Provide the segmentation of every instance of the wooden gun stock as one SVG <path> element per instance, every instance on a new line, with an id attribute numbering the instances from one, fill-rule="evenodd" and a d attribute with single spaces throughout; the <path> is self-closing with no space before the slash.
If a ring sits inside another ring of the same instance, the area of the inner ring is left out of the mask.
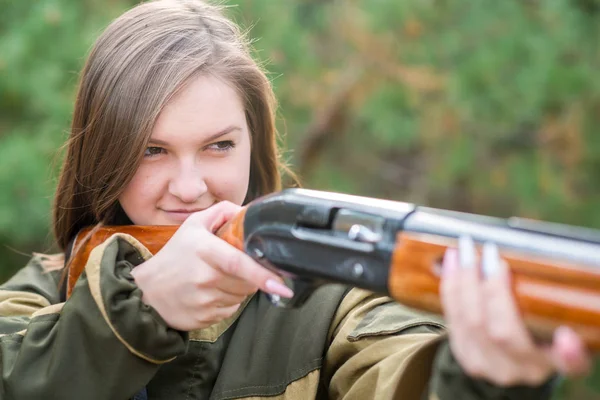
<path id="1" fill-rule="evenodd" d="M 567 325 L 574 329 L 583 339 L 591 351 L 600 352 L 600 271 L 550 260 L 523 258 L 500 249 L 501 257 L 508 265 L 511 272 L 512 288 L 515 299 L 526 325 L 535 338 L 544 341 L 551 340 L 554 330 L 561 325 Z M 402 303 L 419 309 L 436 313 L 442 313 L 439 294 L 439 289 L 442 259 L 447 247 L 457 247 L 456 240 L 429 234 L 399 233 L 397 237 L 397 245 L 394 251 L 390 270 L 389 289 L 391 297 Z"/>
<path id="2" fill-rule="evenodd" d="M 75 239 L 72 246 L 73 253 L 67 264 L 68 268 L 67 277 L 67 298 L 70 296 L 74 286 L 84 269 L 90 254 L 92 250 L 113 235 L 117 233 L 121 233 L 131 235 L 146 247 L 152 254 L 156 254 L 175 233 L 179 226 L 144 226 L 132 225 L 130 226 L 104 226 L 97 228 L 89 228 L 81 231 Z M 244 230 L 243 225 L 246 208 L 243 208 L 237 215 L 222 226 L 216 231 L 216 235 L 223 239 L 240 250 L 243 250 L 243 246 Z"/>

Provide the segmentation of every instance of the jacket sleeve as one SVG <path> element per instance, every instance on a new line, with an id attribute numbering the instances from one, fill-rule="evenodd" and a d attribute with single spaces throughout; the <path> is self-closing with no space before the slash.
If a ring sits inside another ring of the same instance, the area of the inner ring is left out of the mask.
<path id="1" fill-rule="evenodd" d="M 67 301 L 60 303 L 57 272 L 45 272 L 36 258 L 0 288 L 0 399 L 61 399 L 74 398 L 97 399 L 126 399 L 131 397 L 151 379 L 161 364 L 171 360 L 185 351 L 187 344 L 187 334 L 169 328 L 155 311 L 141 301 L 142 291 L 135 285 L 130 271 L 152 255 L 130 235 L 116 234 L 92 251 L 84 271 Z"/>
<path id="2" fill-rule="evenodd" d="M 429 399 L 436 400 L 451 400 L 459 398 L 466 400 L 492 399 L 513 400 L 527 400 L 531 399 L 542 400 L 551 399 L 555 381 L 554 377 L 543 384 L 535 387 L 522 385 L 518 385 L 509 387 L 500 387 L 482 379 L 475 379 L 466 374 L 452 354 L 448 341 L 444 341 L 438 350 L 434 362 L 434 373 L 431 379 L 430 386 L 431 395 Z"/>
<path id="3" fill-rule="evenodd" d="M 326 353 L 323 371 L 323 380 L 330 399 L 372 399 L 440 400 L 545 399 L 547 394 L 547 387 L 533 388 L 522 387 L 514 388 L 500 388 L 485 382 L 475 380 L 466 375 L 451 354 L 443 321 L 437 316 L 422 313 L 402 305 L 387 297 L 379 296 L 362 290 L 354 289 L 349 292 L 341 303 L 330 328 L 330 346 Z"/>

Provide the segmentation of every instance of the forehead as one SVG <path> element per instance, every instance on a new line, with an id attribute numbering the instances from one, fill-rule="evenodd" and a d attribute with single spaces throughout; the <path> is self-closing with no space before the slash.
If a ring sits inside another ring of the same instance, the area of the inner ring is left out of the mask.
<path id="1" fill-rule="evenodd" d="M 209 75 L 202 75 L 192 79 L 189 83 L 168 102 L 159 115 L 152 133 L 152 138 L 166 140 L 172 137 L 193 135 L 198 136 L 211 135 L 232 125 L 245 129 L 246 125 L 244 107 L 240 96 L 234 88 L 220 79 Z"/>

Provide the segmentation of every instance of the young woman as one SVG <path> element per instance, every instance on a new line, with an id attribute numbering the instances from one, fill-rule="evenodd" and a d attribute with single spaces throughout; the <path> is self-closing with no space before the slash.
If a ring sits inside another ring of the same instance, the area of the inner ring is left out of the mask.
<path id="1" fill-rule="evenodd" d="M 380 295 L 334 285 L 319 289 L 301 310 L 282 310 L 271 306 L 258 290 L 290 297 L 280 278 L 212 234 L 248 201 L 280 188 L 280 171 L 285 170 L 278 157 L 274 119 L 275 100 L 268 79 L 253 60 L 237 27 L 216 8 L 199 1 L 160 0 L 139 5 L 115 20 L 97 40 L 81 75 L 70 137 L 54 203 L 54 231 L 58 244 L 65 250 L 80 228 L 100 224 L 181 225 L 177 232 L 154 257 L 133 237 L 117 233 L 94 250 L 68 301 L 64 299 L 60 268 L 51 268 L 58 260 L 38 255 L 0 289 L 1 369 L 0 393 L 4 399 L 207 399 L 262 398 L 281 399 L 420 399 L 541 398 L 547 395 L 555 372 L 576 373 L 586 371 L 588 359 L 579 338 L 566 328 L 557 331 L 555 342 L 548 349 L 536 345 L 523 327 L 510 294 L 507 274 L 492 245 L 486 246 L 483 274 L 467 237 L 459 254 L 454 250 L 446 255 L 442 295 L 450 333 L 448 337 L 439 319 L 415 312 Z"/>

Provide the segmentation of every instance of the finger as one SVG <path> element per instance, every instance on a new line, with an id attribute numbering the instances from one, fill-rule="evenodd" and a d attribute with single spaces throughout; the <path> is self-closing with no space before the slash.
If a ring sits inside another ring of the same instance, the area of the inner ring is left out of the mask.
<path id="1" fill-rule="evenodd" d="M 523 321 L 514 298 L 511 285 L 510 272 L 506 263 L 501 259 L 497 246 L 492 243 L 484 243 L 482 254 L 482 272 L 485 278 L 481 288 L 485 302 L 487 345 L 489 351 L 496 353 L 495 360 L 498 367 L 493 382 L 504 385 L 524 384 L 531 385 L 538 385 L 547 380 L 554 370 L 543 349 L 534 342 Z"/>
<path id="2" fill-rule="evenodd" d="M 482 300 L 480 295 L 481 287 L 480 271 L 477 265 L 477 260 L 475 246 L 472 238 L 467 236 L 463 236 L 459 238 L 458 250 L 460 267 L 457 278 L 459 279 L 459 296 L 463 322 L 468 330 L 478 334 L 484 328 L 485 322 L 485 318 L 483 314 Z"/>
<path id="3" fill-rule="evenodd" d="M 472 376 L 479 377 L 489 376 L 490 362 L 494 361 L 493 354 L 487 348 L 486 336 L 484 330 L 485 320 L 480 293 L 481 289 L 481 281 L 480 272 L 477 262 L 477 255 L 473 239 L 468 236 L 460 236 L 458 242 L 458 249 L 459 267 L 456 275 L 457 283 L 457 319 L 455 323 L 454 333 L 451 337 L 454 341 L 456 346 L 460 344 L 463 354 L 459 360 Z M 461 328 L 457 333 L 456 324 Z"/>
<path id="4" fill-rule="evenodd" d="M 237 303 L 229 306 L 222 307 L 218 307 L 219 315 L 225 317 L 223 318 L 228 318 L 236 312 L 237 312 L 241 305 L 241 303 Z"/>
<path id="5" fill-rule="evenodd" d="M 460 294 L 459 280 L 457 277 L 457 272 L 459 267 L 457 250 L 453 248 L 449 248 L 445 251 L 442 268 L 442 278 L 440 284 L 440 294 L 444 317 L 448 325 L 451 327 L 458 318 L 460 314 L 460 304 L 457 300 Z"/>
<path id="6" fill-rule="evenodd" d="M 239 296 L 224 292 L 216 288 L 208 288 L 197 294 L 190 299 L 194 304 L 188 304 L 194 308 L 206 309 L 207 308 L 222 308 L 241 303 L 246 299 L 246 296 Z"/>
<path id="7" fill-rule="evenodd" d="M 216 236 L 212 236 L 210 240 L 210 251 L 206 255 L 206 260 L 211 265 L 226 274 L 241 279 L 254 285 L 263 291 L 281 296 L 287 298 L 293 297 L 293 291 L 283 284 L 283 280 L 276 274 L 260 265 L 250 257 Z"/>
<path id="8" fill-rule="evenodd" d="M 240 304 L 246 300 L 247 296 L 234 295 L 226 292 L 220 291 L 217 299 L 213 303 L 215 307 L 220 308 L 225 308 Z"/>
<path id="9" fill-rule="evenodd" d="M 479 351 L 480 347 L 480 339 L 477 332 L 471 332 L 464 322 L 464 315 L 466 310 L 464 310 L 461 299 L 461 291 L 462 289 L 458 250 L 449 248 L 446 252 L 443 262 L 443 273 L 440 293 L 444 315 L 450 334 L 450 346 L 454 355 L 458 361 L 469 374 L 475 377 L 483 376 L 486 367 L 485 362 L 482 357 L 483 352 Z"/>
<path id="10" fill-rule="evenodd" d="M 203 325 L 202 327 L 207 327 L 213 325 L 233 316 L 237 312 L 241 305 L 242 304 L 236 304 L 227 307 L 215 308 L 212 313 L 208 316 L 200 320 Z"/>
<path id="11" fill-rule="evenodd" d="M 241 211 L 242 207 L 228 201 L 221 201 L 216 204 L 201 212 L 195 214 L 190 217 L 196 223 L 198 223 L 203 226 L 212 233 L 216 232 L 221 226 L 234 217 Z"/>
<path id="12" fill-rule="evenodd" d="M 258 290 L 258 286 L 252 283 L 237 277 L 226 274 L 219 271 L 220 276 L 218 280 L 214 282 L 214 287 L 226 293 L 237 296 L 246 296 L 252 294 Z"/>
<path id="13" fill-rule="evenodd" d="M 195 260 L 196 262 L 191 269 L 187 271 L 184 279 L 188 279 L 195 287 L 200 288 L 205 291 L 211 289 L 218 289 L 229 294 L 239 296 L 247 296 L 254 293 L 258 290 L 257 286 L 238 277 L 224 273 L 217 265 L 212 265 L 206 256 L 202 255 Z M 216 240 L 211 235 L 209 241 Z"/>
<path id="14" fill-rule="evenodd" d="M 555 331 L 551 352 L 551 356 L 555 366 L 560 373 L 567 376 L 580 376 L 589 372 L 591 368 L 591 359 L 581 338 L 570 328 L 562 326 Z"/>
<path id="15" fill-rule="evenodd" d="M 293 291 L 283 284 L 283 280 L 277 275 L 261 266 L 248 256 L 236 249 L 225 241 L 213 236 L 211 242 L 208 247 L 212 250 L 207 255 L 210 263 L 226 274 L 237 277 L 252 284 L 257 287 L 266 292 L 279 295 L 286 298 L 293 298 Z M 241 210 L 241 207 L 226 201 L 222 201 L 202 212 L 194 215 L 194 222 L 199 224 L 211 232 L 215 232 L 219 227 L 232 218 Z"/>
<path id="16" fill-rule="evenodd" d="M 483 248 L 482 261 L 482 267 L 485 277 L 482 287 L 485 299 L 486 319 L 486 331 L 490 338 L 496 345 L 521 356 L 532 355 L 538 351 L 522 320 L 512 293 L 510 274 L 508 267 L 500 258 L 497 246 L 491 243 L 485 243 Z"/>

